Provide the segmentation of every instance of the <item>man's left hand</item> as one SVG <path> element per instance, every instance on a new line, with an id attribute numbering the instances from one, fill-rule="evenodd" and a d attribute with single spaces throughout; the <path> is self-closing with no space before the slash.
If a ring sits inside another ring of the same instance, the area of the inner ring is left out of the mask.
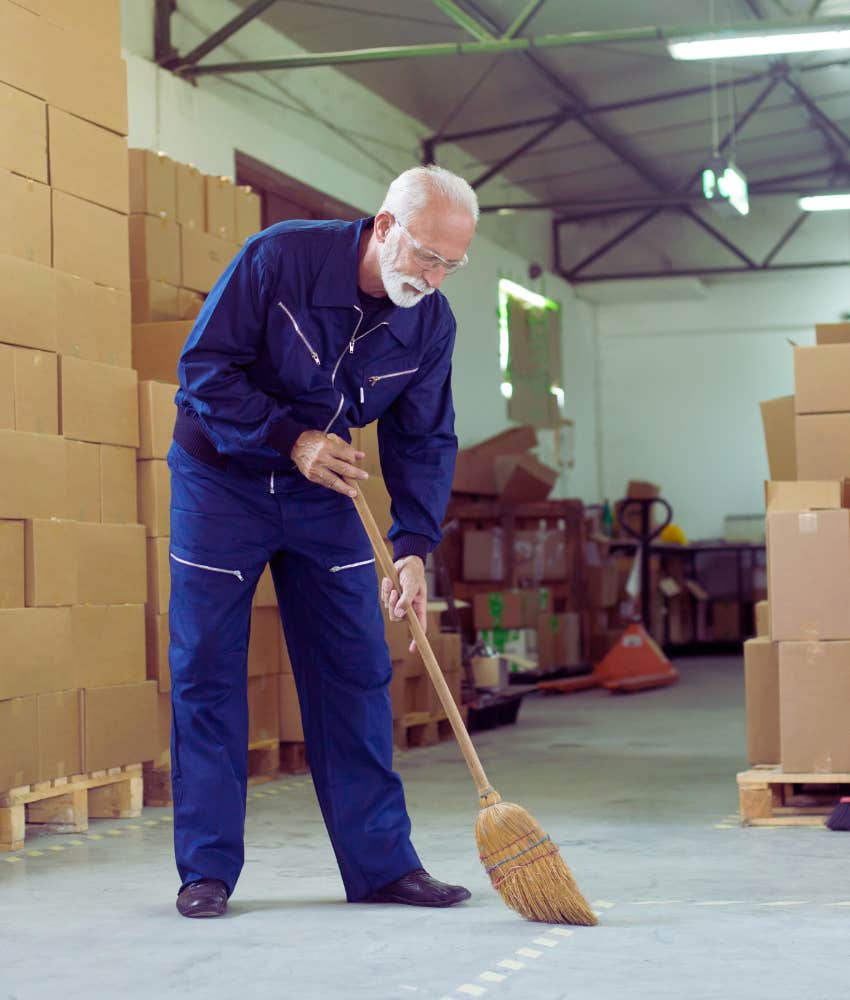
<path id="1" fill-rule="evenodd" d="M 390 618 L 398 620 L 406 617 L 408 607 L 412 607 L 421 625 L 423 632 L 427 630 L 427 585 L 424 562 L 419 556 L 411 555 L 397 560 L 394 564 L 398 574 L 401 587 L 401 594 L 396 590 L 388 578 L 382 579 L 381 592 L 382 601 L 389 612 Z M 410 652 L 416 649 L 415 641 L 411 641 Z"/>

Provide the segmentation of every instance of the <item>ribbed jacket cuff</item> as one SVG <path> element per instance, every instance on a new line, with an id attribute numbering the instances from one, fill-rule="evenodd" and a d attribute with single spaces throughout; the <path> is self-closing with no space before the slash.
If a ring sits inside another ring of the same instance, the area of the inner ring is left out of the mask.
<path id="1" fill-rule="evenodd" d="M 291 457 L 291 451 L 298 437 L 305 431 L 311 429 L 306 426 L 287 419 L 281 419 L 271 430 L 268 437 L 268 445 L 276 450 L 288 461 Z"/>
<path id="2" fill-rule="evenodd" d="M 402 533 L 393 540 L 393 556 L 394 562 L 406 556 L 413 555 L 419 556 L 424 561 L 433 547 L 431 542 L 426 536 L 410 533 Z"/>

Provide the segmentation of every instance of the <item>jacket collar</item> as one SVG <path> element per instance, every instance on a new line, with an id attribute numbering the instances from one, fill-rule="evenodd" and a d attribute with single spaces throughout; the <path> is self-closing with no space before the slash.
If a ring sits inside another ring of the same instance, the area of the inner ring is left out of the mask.
<path id="1" fill-rule="evenodd" d="M 343 224 L 334 235 L 330 250 L 322 265 L 312 291 L 312 305 L 319 307 L 340 307 L 354 310 L 360 306 L 357 282 L 360 237 L 366 229 L 372 229 L 375 217 L 361 218 L 355 222 Z M 410 308 L 391 307 L 381 316 L 381 320 L 387 323 L 394 336 L 405 346 L 409 345 L 419 324 L 424 302 Z"/>

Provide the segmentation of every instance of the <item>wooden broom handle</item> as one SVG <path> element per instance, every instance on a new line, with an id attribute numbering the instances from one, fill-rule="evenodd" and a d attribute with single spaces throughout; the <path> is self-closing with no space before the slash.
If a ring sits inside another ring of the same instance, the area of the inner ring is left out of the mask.
<path id="1" fill-rule="evenodd" d="M 425 633 L 413 608 L 409 607 L 407 611 L 407 621 L 430 678 L 435 688 L 479 793 L 482 798 L 493 794 L 493 789 L 488 780 L 468 732 Z M 364 497 L 359 489 L 354 503 L 374 550 L 379 567 L 383 575 L 390 579 L 397 592 L 402 594 L 397 572 L 384 543 L 380 530 Z M 358 486 L 355 480 L 345 480 L 352 486 Z"/>

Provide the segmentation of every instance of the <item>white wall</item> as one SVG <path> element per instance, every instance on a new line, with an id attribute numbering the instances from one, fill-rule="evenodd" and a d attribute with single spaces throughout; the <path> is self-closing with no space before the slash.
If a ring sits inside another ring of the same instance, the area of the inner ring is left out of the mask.
<path id="1" fill-rule="evenodd" d="M 604 495 L 619 499 L 629 478 L 649 479 L 660 484 L 688 538 L 721 537 L 724 515 L 763 512 L 763 482 L 768 473 L 758 402 L 793 392 L 793 363 L 788 338 L 802 345 L 814 343 L 813 323 L 838 321 L 850 308 L 850 268 L 782 272 L 710 284 L 702 301 L 663 301 L 597 306 L 600 363 L 601 471 Z"/>
<path id="2" fill-rule="evenodd" d="M 128 66 L 131 146 L 160 149 L 179 161 L 195 163 L 204 172 L 233 175 L 236 149 L 327 193 L 369 211 L 377 208 L 391 177 L 418 161 L 418 144 L 429 130 L 342 74 L 329 68 L 222 79 L 202 78 L 195 87 L 158 68 L 151 60 L 151 0 L 123 0 L 123 43 Z M 528 262 L 548 262 L 551 238 L 547 213 L 531 213 L 504 219 L 483 217 L 467 269 L 443 286 L 459 321 L 454 377 L 457 430 L 462 445 L 474 442 L 508 427 L 498 362 L 497 283 L 501 275 L 527 285 Z M 563 383 L 567 391 L 566 416 L 575 421 L 575 463 L 558 484 L 557 493 L 598 500 L 598 482 L 593 309 L 577 299 L 566 283 L 549 272 L 533 285 L 564 304 Z M 225 0 L 180 0 L 180 14 L 173 18 L 175 45 L 184 52 L 232 16 L 238 8 Z M 221 49 L 222 58 L 237 58 L 249 52 L 254 59 L 298 50 L 293 43 L 255 21 Z M 469 158 L 450 148 L 441 151 L 441 162 L 456 169 Z"/>

